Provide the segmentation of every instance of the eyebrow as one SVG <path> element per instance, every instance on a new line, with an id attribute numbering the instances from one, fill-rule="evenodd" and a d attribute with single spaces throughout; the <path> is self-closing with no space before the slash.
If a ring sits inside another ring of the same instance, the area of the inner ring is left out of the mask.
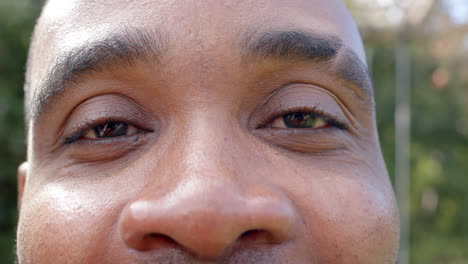
<path id="1" fill-rule="evenodd" d="M 164 53 L 168 48 L 169 37 L 162 31 L 149 32 L 131 28 L 127 28 L 111 34 L 100 40 L 85 44 L 70 51 L 58 57 L 55 63 L 31 100 L 31 117 L 35 119 L 60 97 L 69 86 L 80 81 L 82 77 L 94 73 L 113 69 L 117 67 L 130 67 L 139 63 L 159 63 Z M 303 61 L 327 65 L 337 76 L 349 83 L 353 84 L 360 92 L 359 94 L 373 95 L 372 81 L 366 66 L 352 50 L 345 47 L 342 40 L 336 36 L 313 33 L 297 30 L 282 31 L 246 32 L 241 39 L 242 64 L 253 63 L 270 59 L 293 63 Z M 329 63 L 335 60 L 333 66 Z"/>
<path id="2" fill-rule="evenodd" d="M 325 65 L 327 69 L 346 82 L 352 84 L 357 90 L 359 95 L 373 96 L 373 90 L 372 79 L 365 64 L 360 60 L 358 55 L 352 50 L 344 45 L 343 41 L 338 36 L 307 32 L 302 30 L 285 30 L 287 31 L 247 32 L 242 39 L 241 45 L 243 52 L 242 63 L 247 64 L 269 60 L 277 60 L 288 63 L 306 62 L 310 62 L 314 64 Z"/>
<path id="3" fill-rule="evenodd" d="M 40 86 L 37 93 L 33 95 L 31 102 L 31 114 L 32 118 L 36 118 L 45 111 L 47 107 L 63 94 L 64 90 L 72 84 L 77 82 L 86 75 L 107 70 L 111 70 L 117 66 L 122 67 L 129 67 L 139 63 L 158 63 L 168 46 L 168 36 L 161 31 L 149 32 L 131 28 L 126 28 L 110 34 L 104 38 L 81 46 L 73 49 L 58 57 L 55 63 Z"/>

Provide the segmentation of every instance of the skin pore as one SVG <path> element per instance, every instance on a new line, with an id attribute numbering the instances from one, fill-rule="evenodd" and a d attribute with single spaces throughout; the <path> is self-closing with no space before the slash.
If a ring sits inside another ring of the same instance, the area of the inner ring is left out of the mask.
<path id="1" fill-rule="evenodd" d="M 109 1 L 49 0 L 36 27 L 29 60 L 26 85 L 28 117 L 28 158 L 18 171 L 20 213 L 17 236 L 18 263 L 387 263 L 395 263 L 398 247 L 398 216 L 392 188 L 378 142 L 372 87 L 366 69 L 362 43 L 354 21 L 341 1 L 247 1 L 208 0 L 204 1 Z"/>

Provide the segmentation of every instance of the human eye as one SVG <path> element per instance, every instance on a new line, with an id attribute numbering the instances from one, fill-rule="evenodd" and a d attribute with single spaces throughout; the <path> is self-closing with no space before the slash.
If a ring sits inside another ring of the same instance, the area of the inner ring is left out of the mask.
<path id="1" fill-rule="evenodd" d="M 345 129 L 346 125 L 336 117 L 328 115 L 322 111 L 314 108 L 310 110 L 305 109 L 289 110 L 282 113 L 273 118 L 265 127 L 269 128 L 286 129 L 323 129 L 332 128 Z"/>
<path id="2" fill-rule="evenodd" d="M 133 135 L 138 133 L 138 129 L 134 126 L 127 123 L 123 122 L 110 121 L 93 127 L 87 131 L 81 138 L 89 140 L 94 140 L 106 138 L 120 137 L 125 136 Z"/>
<path id="3" fill-rule="evenodd" d="M 295 112 L 280 116 L 273 121 L 271 126 L 277 128 L 314 128 L 312 129 L 324 128 L 328 125 L 326 121 L 322 118 L 318 117 L 312 113 L 302 112 Z"/>
<path id="4" fill-rule="evenodd" d="M 326 89 L 309 84 L 293 83 L 284 86 L 270 95 L 251 116 L 251 124 L 253 134 L 269 145 L 293 152 L 305 154 L 318 154 L 323 155 L 345 149 L 349 146 L 348 142 L 353 134 L 353 127 L 346 109 L 338 98 Z"/>
<path id="5" fill-rule="evenodd" d="M 72 112 L 67 115 L 59 132 L 56 149 L 69 160 L 77 164 L 95 162 L 109 162 L 140 153 L 140 151 L 151 144 L 158 134 L 159 128 L 159 123 L 157 119 L 151 115 L 139 104 L 128 97 L 116 94 L 105 94 L 91 97 L 75 107 Z"/>
<path id="6" fill-rule="evenodd" d="M 81 141 L 98 141 L 113 140 L 131 137 L 145 132 L 144 130 L 126 121 L 108 120 L 103 121 L 91 122 L 87 122 L 83 125 L 78 127 L 74 133 L 70 136 L 65 139 L 65 143 L 69 144 Z"/>
<path id="7" fill-rule="evenodd" d="M 254 130 L 254 134 L 270 144 L 287 150 L 299 153 L 318 154 L 323 154 L 332 151 L 346 148 L 346 141 L 348 129 L 347 123 L 337 116 L 335 116 L 330 112 L 321 111 L 318 107 L 291 107 L 272 115 L 272 118 L 267 118 L 265 122 Z"/>

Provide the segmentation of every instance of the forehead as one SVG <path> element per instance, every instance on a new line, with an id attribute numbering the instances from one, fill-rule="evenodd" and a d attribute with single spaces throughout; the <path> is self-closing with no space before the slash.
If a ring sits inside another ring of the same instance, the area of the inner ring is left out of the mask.
<path id="1" fill-rule="evenodd" d="M 232 26 L 256 23 L 277 24 L 281 25 L 287 22 L 312 26 L 316 25 L 325 26 L 324 30 L 333 30 L 340 31 L 339 27 L 347 27 L 350 18 L 342 1 L 338 0 L 238 0 L 207 0 L 203 1 L 189 0 L 168 0 L 162 1 L 142 0 L 138 1 L 122 0 L 116 0 L 111 2 L 103 0 L 49 0 L 44 12 L 45 18 L 50 22 L 59 25 L 64 29 L 78 23 L 84 26 L 96 26 L 96 22 L 103 24 L 128 23 L 141 26 L 151 26 L 155 23 L 162 23 L 179 22 L 175 25 L 184 23 L 188 25 L 212 25 Z M 217 23 L 212 23 L 214 18 Z"/>
<path id="2" fill-rule="evenodd" d="M 171 48 L 180 52 L 203 52 L 202 47 L 206 50 L 218 50 L 220 55 L 231 46 L 244 32 L 296 28 L 310 30 L 314 32 L 338 36 L 344 44 L 356 53 L 362 62 L 366 62 L 360 37 L 354 22 L 343 3 L 338 0 L 292 0 L 286 1 L 274 0 L 270 1 L 262 0 L 243 1 L 239 0 L 226 1 L 220 0 L 193 1 L 187 0 L 177 0 L 159 1 L 143 0 L 139 1 L 117 0 L 112 2 L 101 0 L 92 1 L 88 0 L 50 0 L 44 9 L 38 24 L 35 37 L 37 43 L 32 59 L 31 86 L 33 91 L 35 87 L 39 87 L 43 78 L 60 55 L 95 39 L 103 38 L 107 34 L 117 31 L 123 27 L 130 27 L 152 32 L 163 30 L 171 37 Z"/>

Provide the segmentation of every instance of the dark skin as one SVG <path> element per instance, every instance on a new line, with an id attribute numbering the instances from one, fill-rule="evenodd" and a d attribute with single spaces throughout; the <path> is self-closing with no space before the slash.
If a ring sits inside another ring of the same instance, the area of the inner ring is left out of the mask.
<path id="1" fill-rule="evenodd" d="M 350 15 L 341 1 L 111 1 L 52 1 L 44 9 L 36 28 L 28 72 L 30 112 L 28 135 L 28 159 L 18 170 L 20 214 L 17 241 L 18 263 L 395 263 L 398 247 L 398 216 L 392 188 L 380 149 L 376 127 L 372 88 L 365 69 L 365 58 L 359 34 Z"/>

